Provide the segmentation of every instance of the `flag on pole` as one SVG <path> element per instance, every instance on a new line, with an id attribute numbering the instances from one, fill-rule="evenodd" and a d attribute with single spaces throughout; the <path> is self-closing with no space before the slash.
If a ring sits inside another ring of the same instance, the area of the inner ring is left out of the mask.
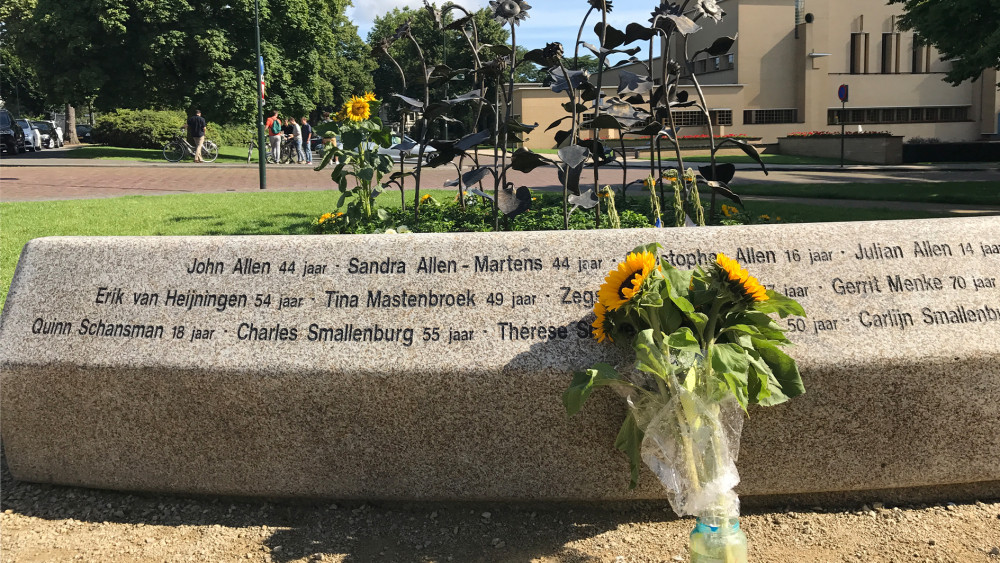
<path id="1" fill-rule="evenodd" d="M 265 88 L 266 86 L 264 78 L 264 63 L 263 58 L 261 55 L 259 58 L 259 93 L 261 101 L 265 98 Z"/>

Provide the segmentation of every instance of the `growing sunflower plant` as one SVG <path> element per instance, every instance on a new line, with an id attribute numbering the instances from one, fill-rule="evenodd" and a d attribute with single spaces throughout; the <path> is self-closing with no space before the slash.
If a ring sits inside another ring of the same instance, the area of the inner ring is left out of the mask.
<path id="1" fill-rule="evenodd" d="M 615 367 L 603 362 L 576 373 L 562 400 L 569 415 L 577 414 L 596 387 L 611 387 L 625 397 L 629 409 L 614 444 L 629 458 L 631 488 L 638 484 L 640 460 L 654 472 L 667 490 L 673 510 L 679 515 L 739 517 L 738 499 L 733 489 L 740 480 L 735 466 L 743 417 L 751 405 L 772 406 L 805 392 L 795 361 L 779 348 L 791 344 L 772 315 L 805 315 L 798 302 L 766 288 L 735 261 L 720 253 L 708 269 L 680 270 L 659 259 L 657 243 L 636 248 L 608 274 L 598 293 L 592 332 L 598 342 L 611 343 L 634 353 L 634 364 Z"/>
<path id="2" fill-rule="evenodd" d="M 391 130 L 385 126 L 377 115 L 381 104 L 370 91 L 362 96 L 355 96 L 346 102 L 334 118 L 340 125 L 340 145 L 329 148 L 317 170 L 322 170 L 336 158 L 337 162 L 330 176 L 342 194 L 338 207 L 349 197 L 353 199 L 346 205 L 346 220 L 370 219 L 375 213 L 374 199 L 381 193 L 382 177 L 392 171 L 393 161 L 390 156 L 378 153 L 378 147 L 387 148 L 392 144 Z M 354 186 L 350 187 L 349 177 L 354 177 Z"/>

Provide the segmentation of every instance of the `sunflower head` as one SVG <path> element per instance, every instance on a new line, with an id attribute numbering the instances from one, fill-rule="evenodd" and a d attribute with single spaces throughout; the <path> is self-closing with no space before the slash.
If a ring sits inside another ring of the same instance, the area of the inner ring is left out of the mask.
<path id="1" fill-rule="evenodd" d="M 375 94 L 372 92 L 366 92 L 363 96 L 362 98 L 366 101 L 368 102 L 372 102 L 377 100 Z"/>
<path id="2" fill-rule="evenodd" d="M 508 23 L 512 25 L 519 25 L 519 23 L 528 17 L 527 11 L 532 7 L 522 0 L 492 0 L 488 3 L 493 11 L 493 16 L 496 21 L 501 24 Z"/>
<path id="3" fill-rule="evenodd" d="M 606 339 L 612 342 L 614 342 L 613 338 L 608 333 L 607 319 L 606 316 L 607 310 L 605 306 L 599 302 L 595 304 L 594 311 L 596 318 L 594 322 L 591 325 L 593 329 L 593 337 L 600 343 Z"/>
<path id="4" fill-rule="evenodd" d="M 619 263 L 616 269 L 609 272 L 599 290 L 598 295 L 598 301 L 609 311 L 614 311 L 640 294 L 644 283 L 656 267 L 656 255 L 648 251 L 644 251 L 640 253 L 630 253 L 624 262 Z"/>
<path id="5" fill-rule="evenodd" d="M 734 260 L 719 252 L 716 259 L 716 271 L 723 283 L 737 296 L 750 302 L 762 302 L 769 299 L 763 286 Z"/>
<path id="6" fill-rule="evenodd" d="M 353 96 L 344 106 L 343 111 L 347 119 L 354 121 L 362 121 L 367 119 L 370 117 L 371 113 L 369 102 L 363 97 Z"/>
<path id="7" fill-rule="evenodd" d="M 612 10 L 612 0 L 588 0 L 588 2 L 592 8 L 609 14 Z"/>
<path id="8" fill-rule="evenodd" d="M 656 184 L 656 179 L 651 176 L 647 176 L 643 181 L 643 185 L 648 189 L 652 189 L 655 188 Z"/>

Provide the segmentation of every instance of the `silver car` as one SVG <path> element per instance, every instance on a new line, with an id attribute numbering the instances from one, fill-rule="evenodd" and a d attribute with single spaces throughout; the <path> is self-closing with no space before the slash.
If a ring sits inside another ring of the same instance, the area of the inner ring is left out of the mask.
<path id="1" fill-rule="evenodd" d="M 25 149 L 29 149 L 33 152 L 39 151 L 43 148 L 42 137 L 40 131 L 26 119 L 16 119 L 15 121 L 18 126 L 20 126 L 24 133 L 25 143 Z"/>
<path id="2" fill-rule="evenodd" d="M 405 135 L 401 137 L 397 135 L 392 135 L 392 145 L 387 148 L 379 147 L 377 153 L 391 156 L 394 161 L 399 161 L 402 154 L 406 154 L 406 159 L 416 159 L 419 153 L 419 147 L 417 142 L 411 138 Z M 425 160 L 432 158 L 437 151 L 434 147 L 427 145 L 424 149 L 424 156 Z"/>

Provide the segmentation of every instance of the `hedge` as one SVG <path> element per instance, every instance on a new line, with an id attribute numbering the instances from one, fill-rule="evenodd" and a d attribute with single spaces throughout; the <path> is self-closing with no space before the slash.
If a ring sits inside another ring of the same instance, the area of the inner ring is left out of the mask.
<path id="1" fill-rule="evenodd" d="M 177 135 L 182 127 L 186 124 L 187 116 L 183 111 L 163 110 L 138 110 L 121 109 L 102 115 L 97 118 L 92 134 L 94 142 L 117 147 L 158 149 Z M 247 146 L 251 140 L 256 140 L 256 131 L 252 124 L 232 124 L 222 125 L 208 122 L 206 136 L 219 145 L 240 146 Z"/>

